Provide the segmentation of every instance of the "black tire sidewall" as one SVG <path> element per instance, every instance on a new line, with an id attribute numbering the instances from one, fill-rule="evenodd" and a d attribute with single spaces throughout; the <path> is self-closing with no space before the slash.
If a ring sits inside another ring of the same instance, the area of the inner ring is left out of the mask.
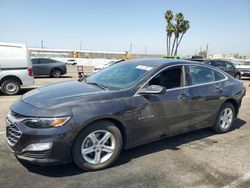
<path id="1" fill-rule="evenodd" d="M 223 133 L 227 132 L 231 129 L 233 124 L 235 120 L 235 109 L 233 105 L 231 103 L 227 102 L 223 104 L 220 109 L 217 117 L 216 124 L 214 127 L 214 130 L 219 133 Z M 233 119 L 229 127 L 225 129 L 222 128 L 220 124 L 220 118 L 223 112 L 226 108 L 231 108 L 233 112 Z"/>
<path id="2" fill-rule="evenodd" d="M 118 158 L 122 148 L 122 137 L 121 133 L 117 127 L 111 122 L 107 121 L 100 121 L 91 124 L 80 132 L 75 141 L 72 148 L 72 158 L 75 164 L 79 167 L 85 170 L 90 171 L 99 170 L 107 167 L 111 165 Z M 96 165 L 88 163 L 82 156 L 81 151 L 81 147 L 84 140 L 90 133 L 95 131 L 98 130 L 104 130 L 108 131 L 114 136 L 115 140 L 115 149 L 113 155 L 106 162 L 99 164 Z"/>
<path id="3" fill-rule="evenodd" d="M 7 80 L 5 80 L 1 85 L 1 91 L 6 95 L 13 95 L 17 94 L 20 90 L 20 84 L 17 80 L 11 79 Z M 16 90 L 13 92 L 9 92 L 6 87 L 9 83 L 15 84 L 16 86 Z"/>
<path id="4" fill-rule="evenodd" d="M 241 75 L 240 74 L 236 74 L 235 77 L 236 79 L 240 80 L 241 79 Z M 238 79 L 237 77 L 238 75 Z"/>

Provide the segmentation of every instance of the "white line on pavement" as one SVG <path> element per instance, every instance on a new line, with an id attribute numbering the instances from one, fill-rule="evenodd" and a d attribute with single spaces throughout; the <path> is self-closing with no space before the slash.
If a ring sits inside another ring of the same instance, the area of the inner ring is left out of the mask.
<path id="1" fill-rule="evenodd" d="M 4 134 L 6 133 L 2 131 L 1 133 L 0 131 L 0 134 Z"/>
<path id="2" fill-rule="evenodd" d="M 246 181 L 250 180 L 250 172 L 249 172 L 244 175 L 245 176 L 240 177 L 234 181 L 227 185 L 222 188 L 236 188 L 240 186 L 240 185 Z"/>

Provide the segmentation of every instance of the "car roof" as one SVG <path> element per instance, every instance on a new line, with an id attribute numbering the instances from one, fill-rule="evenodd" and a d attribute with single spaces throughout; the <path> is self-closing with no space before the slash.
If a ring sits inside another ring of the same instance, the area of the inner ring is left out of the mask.
<path id="1" fill-rule="evenodd" d="M 50 58 L 45 57 L 31 57 L 31 59 L 44 59 L 55 60 Z"/>
<path id="2" fill-rule="evenodd" d="M 143 59 L 138 59 L 128 60 L 124 62 L 134 63 L 140 65 L 150 66 L 155 68 L 158 67 L 169 65 L 178 64 L 176 63 L 181 64 L 185 63 L 186 64 L 190 63 L 195 64 L 200 64 L 192 61 L 177 59 L 173 59 L 157 58 L 147 58 Z"/>

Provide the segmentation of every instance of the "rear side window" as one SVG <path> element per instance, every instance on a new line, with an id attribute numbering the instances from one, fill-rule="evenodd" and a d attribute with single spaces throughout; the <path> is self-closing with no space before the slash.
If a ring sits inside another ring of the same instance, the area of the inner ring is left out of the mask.
<path id="1" fill-rule="evenodd" d="M 23 59 L 25 56 L 25 50 L 22 49 L 24 48 L 12 46 L 0 46 L 0 58 L 7 59 Z"/>
<path id="2" fill-rule="evenodd" d="M 216 81 L 222 80 L 226 77 L 221 73 L 219 72 L 209 68 L 201 66 L 189 66 L 189 76 L 190 78 L 189 85 L 193 85 L 202 84 L 208 83 Z"/>
<path id="3" fill-rule="evenodd" d="M 226 63 L 222 61 L 212 61 L 208 63 L 211 65 L 217 67 L 226 67 Z"/>
<path id="4" fill-rule="evenodd" d="M 49 59 L 40 59 L 40 64 L 48 64 L 53 62 Z"/>
<path id="5" fill-rule="evenodd" d="M 38 64 L 38 61 L 40 60 L 36 59 L 31 59 L 33 65 L 34 64 Z"/>

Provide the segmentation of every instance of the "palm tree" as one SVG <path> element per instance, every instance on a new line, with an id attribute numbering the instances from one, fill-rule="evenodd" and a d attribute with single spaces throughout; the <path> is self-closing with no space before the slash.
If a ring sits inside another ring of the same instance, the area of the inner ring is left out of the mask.
<path id="1" fill-rule="evenodd" d="M 174 33 L 175 29 L 174 25 L 171 23 L 169 24 L 168 24 L 166 29 L 167 33 L 167 55 L 170 55 L 170 50 L 171 42 L 172 34 Z"/>
<path id="2" fill-rule="evenodd" d="M 167 44 L 167 55 L 171 54 L 170 53 L 171 38 L 172 36 L 173 30 L 172 23 L 171 23 L 174 16 L 173 17 L 173 12 L 171 10 L 167 10 L 165 13 L 165 18 L 167 22 L 166 33 L 167 31 L 167 39 L 166 44 L 167 42 L 166 46 Z"/>
<path id="3" fill-rule="evenodd" d="M 184 35 L 190 27 L 189 22 L 188 20 L 184 20 L 184 16 L 181 12 L 176 14 L 175 16 L 174 16 L 172 11 L 171 10 L 167 10 L 165 13 L 165 17 L 167 24 L 166 28 L 167 38 L 167 42 L 166 40 L 167 46 L 167 55 L 169 55 L 174 56 L 172 55 L 177 55 L 177 51 L 181 41 Z M 172 44 L 171 43 L 171 39 L 173 34 L 174 34 L 174 39 L 173 44 Z M 172 47 L 171 49 L 171 45 L 173 46 Z M 174 18 L 174 21 L 173 19 Z"/>
<path id="4" fill-rule="evenodd" d="M 181 32 L 181 25 L 184 19 L 184 17 L 182 13 L 180 12 L 181 13 L 177 13 L 175 16 L 175 20 L 176 22 L 174 32 L 175 36 L 172 48 L 171 55 L 172 56 L 174 52 L 175 47 L 177 46 L 179 37 Z"/>
<path id="5" fill-rule="evenodd" d="M 188 20 L 184 20 L 180 25 L 180 31 L 181 35 L 180 39 L 177 44 L 176 46 L 175 53 L 173 54 L 177 55 L 177 51 L 180 43 L 184 35 L 190 27 L 189 21 Z"/>

